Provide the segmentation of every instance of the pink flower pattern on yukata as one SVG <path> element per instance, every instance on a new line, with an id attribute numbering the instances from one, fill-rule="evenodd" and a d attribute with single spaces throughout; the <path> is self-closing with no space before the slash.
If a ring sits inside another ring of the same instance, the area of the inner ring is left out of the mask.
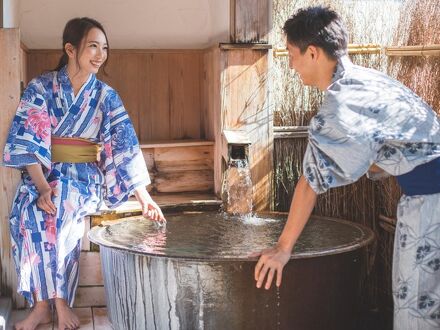
<path id="1" fill-rule="evenodd" d="M 45 112 L 35 108 L 33 108 L 27 111 L 28 117 L 24 124 L 26 129 L 30 129 L 35 132 L 36 136 L 46 141 L 50 133 L 50 123 L 48 114 Z"/>
<path id="2" fill-rule="evenodd" d="M 57 232 L 56 225 L 56 217 L 50 214 L 48 214 L 46 213 L 44 217 L 45 221 L 45 228 L 46 236 L 48 243 L 56 245 L 56 233 Z"/>

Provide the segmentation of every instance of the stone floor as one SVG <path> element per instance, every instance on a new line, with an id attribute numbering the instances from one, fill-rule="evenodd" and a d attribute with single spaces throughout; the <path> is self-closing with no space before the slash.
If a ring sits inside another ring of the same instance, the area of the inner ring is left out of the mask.
<path id="1" fill-rule="evenodd" d="M 95 307 L 85 307 L 81 308 L 74 308 L 75 313 L 80 319 L 81 324 L 80 327 L 81 330 L 109 330 L 113 329 L 107 317 L 107 309 L 100 307 L 101 308 Z M 18 321 L 24 319 L 30 311 L 28 309 L 24 310 L 13 310 L 6 330 L 10 330 L 14 329 L 13 325 Z M 57 326 L 56 319 L 50 324 L 40 325 L 36 330 L 56 330 Z"/>

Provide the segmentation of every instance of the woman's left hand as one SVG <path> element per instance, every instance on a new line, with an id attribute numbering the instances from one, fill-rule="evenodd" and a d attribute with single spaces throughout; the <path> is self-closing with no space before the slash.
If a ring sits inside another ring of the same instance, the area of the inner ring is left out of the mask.
<path id="1" fill-rule="evenodd" d="M 142 206 L 142 210 L 143 216 L 150 219 L 154 221 L 163 222 L 161 223 L 166 222 L 166 220 L 160 208 L 153 200 L 149 200 L 149 201 L 144 202 Z"/>
<path id="2" fill-rule="evenodd" d="M 152 220 L 162 223 L 166 223 L 166 220 L 160 208 L 153 200 L 149 194 L 145 187 L 137 187 L 134 192 L 136 197 L 140 204 L 141 204 L 143 216 Z"/>

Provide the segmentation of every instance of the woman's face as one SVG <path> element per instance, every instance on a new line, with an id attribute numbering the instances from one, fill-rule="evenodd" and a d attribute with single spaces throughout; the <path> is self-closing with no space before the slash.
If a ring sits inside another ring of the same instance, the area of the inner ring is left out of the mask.
<path id="1" fill-rule="evenodd" d="M 96 28 L 92 28 L 82 42 L 79 52 L 77 52 L 77 59 L 79 66 L 80 70 L 84 73 L 92 73 L 96 74 L 101 66 L 104 64 L 107 58 L 107 51 L 108 47 L 106 38 L 104 34 L 100 29 Z"/>

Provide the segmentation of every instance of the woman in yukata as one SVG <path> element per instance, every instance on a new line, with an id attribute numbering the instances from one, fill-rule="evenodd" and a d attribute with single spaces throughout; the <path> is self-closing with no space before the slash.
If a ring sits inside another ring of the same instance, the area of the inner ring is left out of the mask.
<path id="1" fill-rule="evenodd" d="M 39 324 L 51 322 L 50 304 L 54 304 L 57 311 L 59 330 L 79 328 L 79 320 L 71 308 L 73 304 L 78 281 L 80 245 L 84 232 L 84 216 L 97 211 L 103 201 L 110 207 L 117 207 L 133 193 L 142 206 L 143 215 L 155 221 L 165 220 L 159 207 L 151 198 L 146 188 L 150 180 L 134 129 L 120 98 L 115 90 L 97 79 L 95 75 L 108 59 L 108 41 L 101 23 L 89 18 L 76 18 L 68 21 L 63 34 L 63 54 L 57 68 L 32 80 L 25 90 L 12 123 L 4 152 L 4 165 L 22 170 L 22 179 L 17 191 L 10 217 L 10 227 L 12 242 L 12 252 L 18 274 L 18 292 L 24 296 L 33 309 L 27 318 L 15 325 L 16 329 L 23 330 L 35 329 Z"/>
<path id="2" fill-rule="evenodd" d="M 332 188 L 352 183 L 368 172 L 370 176 L 380 177 L 386 175 L 395 175 L 404 193 L 399 203 L 397 213 L 398 220 L 394 246 L 393 269 L 394 330 L 440 329 L 440 120 L 433 110 L 410 90 L 395 80 L 377 71 L 353 65 L 347 55 L 347 32 L 339 16 L 332 10 L 322 7 L 312 7 L 300 10 L 286 21 L 283 29 L 286 35 L 290 67 L 299 74 L 304 84 L 316 87 L 325 92 L 325 99 L 317 115 L 311 120 L 308 145 L 303 164 L 303 174 L 296 187 L 285 227 L 276 246 L 263 252 L 255 268 L 256 286 L 269 289 L 275 277 L 277 287 L 281 285 L 283 267 L 290 260 L 291 252 L 311 213 L 318 195 Z"/>

